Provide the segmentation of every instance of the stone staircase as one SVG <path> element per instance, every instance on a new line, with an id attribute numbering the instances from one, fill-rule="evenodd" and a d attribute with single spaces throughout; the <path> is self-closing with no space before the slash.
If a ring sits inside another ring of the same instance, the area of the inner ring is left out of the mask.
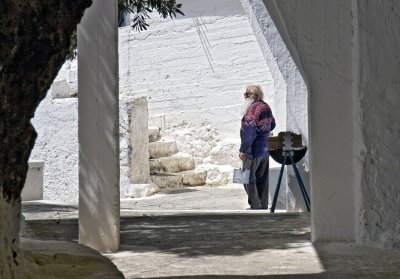
<path id="1" fill-rule="evenodd" d="M 190 186 L 200 186 L 205 184 L 207 175 L 207 172 L 203 170 L 195 170 L 195 163 L 192 156 L 188 154 L 179 152 L 177 145 L 175 140 L 161 139 L 159 128 L 149 127 L 149 155 L 150 173 L 152 182 L 158 186 L 161 190 L 165 189 L 178 188 Z"/>

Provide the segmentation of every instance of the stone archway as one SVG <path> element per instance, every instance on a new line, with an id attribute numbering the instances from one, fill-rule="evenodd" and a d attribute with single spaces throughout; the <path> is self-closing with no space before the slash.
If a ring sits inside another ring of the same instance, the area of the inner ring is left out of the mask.
<path id="1" fill-rule="evenodd" d="M 80 162 L 80 223 L 81 241 L 101 251 L 114 250 L 118 248 L 119 220 L 119 192 L 118 127 L 118 58 L 116 14 L 112 8 L 109 12 L 104 12 L 104 4 L 100 1 L 86 13 L 78 33 L 79 60 L 80 64 L 78 85 L 79 89 L 79 120 Z M 278 105 L 278 109 L 286 112 L 280 121 L 286 129 L 303 134 L 304 142 L 308 143 L 307 106 L 307 92 L 302 78 L 269 15 L 263 3 L 255 1 L 241 1 L 265 58 L 274 78 L 275 98 Z M 110 216 L 105 222 L 101 222 L 101 229 L 91 226 L 92 220 L 99 220 L 100 216 Z M 106 47 L 100 43 L 109 41 L 113 42 Z M 294 210 L 296 206 L 294 202 L 289 210 Z M 299 195 L 292 200 L 300 199 Z M 94 27 L 97 31 L 93 32 Z"/>
<path id="2" fill-rule="evenodd" d="M 347 2 L 339 8 L 336 2 L 299 2 L 266 0 L 264 1 L 250 1 L 244 5 L 251 8 L 256 15 L 257 22 L 260 27 L 259 37 L 278 33 L 273 30 L 263 15 L 269 13 L 302 75 L 306 77 L 310 98 L 310 124 L 310 132 L 311 161 L 313 168 L 311 174 L 313 213 L 312 217 L 313 233 L 313 240 L 350 241 L 359 240 L 359 231 L 362 221 L 374 218 L 373 209 L 369 209 L 366 203 L 371 194 L 364 192 L 362 197 L 359 191 L 365 190 L 361 184 L 365 183 L 366 187 L 372 187 L 374 183 L 369 176 L 364 182 L 361 174 L 369 168 L 382 175 L 372 163 L 365 162 L 367 168 L 363 168 L 362 148 L 364 138 L 375 152 L 384 154 L 383 150 L 374 146 L 373 140 L 366 138 L 370 133 L 365 127 L 365 123 L 360 120 L 360 114 L 365 115 L 373 95 L 360 97 L 359 87 L 363 84 L 369 85 L 368 81 L 361 80 L 359 75 L 361 58 L 368 60 L 369 51 L 360 52 L 361 42 L 370 44 L 374 50 L 378 47 L 369 41 L 366 29 L 359 29 L 361 23 L 367 22 L 368 15 L 377 8 L 382 14 L 391 14 L 395 9 L 394 5 L 374 6 L 356 1 Z M 273 47 L 271 53 L 275 61 L 282 75 L 281 81 L 288 81 L 288 88 L 296 84 L 296 80 L 285 79 L 291 76 L 281 63 L 286 60 L 274 54 Z M 388 61 L 388 57 L 382 53 L 382 61 L 364 62 L 367 71 Z M 384 187 L 390 190 L 388 185 L 396 177 L 395 173 L 390 173 L 392 180 L 385 181 Z M 361 233 L 368 237 L 374 231 L 367 227 Z M 362 219 L 357 215 L 362 208 L 366 209 L 366 214 Z M 397 229 L 390 227 L 386 230 L 391 233 Z M 377 110 L 378 114 L 386 115 L 384 110 Z M 367 104 L 359 105 L 361 97 Z M 292 122 L 299 116 L 293 113 Z M 384 141 L 390 144 L 390 136 Z M 386 93 L 390 98 L 394 94 Z M 342 30 L 338 35 L 337 29 Z M 318 13 L 311 16 L 311 12 Z M 397 23 L 394 18 L 392 24 Z M 315 24 L 324 24 L 316 27 Z M 340 114 L 336 108 L 340 108 Z M 353 33 L 351 27 L 355 28 Z"/>
<path id="3" fill-rule="evenodd" d="M 353 183 L 357 183 L 357 176 L 352 175 L 353 168 L 357 164 L 353 157 L 354 146 L 350 135 L 354 135 L 357 141 L 358 136 L 353 127 L 354 113 L 351 107 L 352 102 L 354 70 L 352 58 L 357 49 L 351 47 L 355 35 L 351 33 L 351 28 L 346 28 L 341 26 L 352 26 L 358 24 L 353 14 L 357 13 L 354 3 L 348 2 L 339 9 L 337 2 L 298 1 L 250 0 L 250 6 L 258 13 L 269 13 L 278 31 L 307 85 L 309 97 L 308 103 L 309 107 L 308 111 L 310 130 L 310 177 L 312 208 L 312 241 L 354 241 L 356 230 L 355 218 L 356 212 L 356 197 Z M 265 17 L 260 17 L 260 26 L 267 30 L 269 24 L 265 21 Z M 278 56 L 278 65 L 280 60 Z"/>

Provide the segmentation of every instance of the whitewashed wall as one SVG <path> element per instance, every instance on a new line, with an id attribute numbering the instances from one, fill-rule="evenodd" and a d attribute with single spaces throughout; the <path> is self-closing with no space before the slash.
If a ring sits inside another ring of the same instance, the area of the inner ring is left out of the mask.
<path id="1" fill-rule="evenodd" d="M 43 199 L 48 200 L 64 201 L 65 202 L 72 201 L 76 202 L 78 198 L 78 115 L 77 98 L 52 99 L 50 90 L 48 96 L 41 103 L 36 111 L 35 116 L 32 122 L 38 134 L 30 159 L 33 160 L 39 160 L 44 162 L 43 189 Z"/>
<path id="2" fill-rule="evenodd" d="M 273 84 L 277 82 L 273 77 L 268 64 L 240 0 L 209 0 L 205 1 L 183 0 L 185 17 L 180 16 L 174 20 L 163 20 L 157 16 L 151 20 L 149 30 L 139 33 L 128 27 L 119 28 L 120 88 L 121 100 L 131 96 L 148 96 L 149 106 L 150 125 L 163 128 L 163 135 L 177 139 L 180 150 L 192 154 L 198 164 L 203 163 L 210 171 L 209 183 L 226 183 L 231 174 L 230 166 L 240 164 L 237 156 L 239 139 L 240 111 L 245 86 L 250 83 L 259 83 L 264 88 L 266 101 L 270 104 L 277 119 L 286 119 L 286 107 L 279 104 L 279 109 L 275 109 L 275 103 L 287 103 L 285 94 L 277 94 Z M 44 172 L 44 198 L 65 201 L 77 201 L 78 185 L 78 171 L 77 110 L 76 99 L 52 99 L 50 95 L 39 108 L 33 121 L 39 135 L 31 159 L 45 161 Z M 121 155 L 121 196 L 127 196 L 129 192 L 129 180 L 126 174 L 128 148 L 126 144 L 126 109 L 122 104 L 120 117 Z M 73 93 L 77 90 L 77 78 L 76 62 L 66 62 L 56 80 L 65 80 Z M 286 125 L 285 121 L 278 121 L 276 131 L 285 130 Z"/>
<path id="3" fill-rule="evenodd" d="M 310 145 L 312 214 L 312 240 L 317 241 L 353 241 L 355 223 L 353 155 L 353 136 L 352 63 L 352 24 L 353 14 L 351 1 L 269 0 L 264 2 L 279 31 L 307 82 L 309 92 L 310 118 Z"/>
<path id="4" fill-rule="evenodd" d="M 260 83 L 265 90 L 267 102 L 274 108 L 274 82 L 240 0 L 209 0 L 205 1 L 186 0 L 182 1 L 185 16 L 172 20 L 163 20 L 157 16 L 151 21 L 149 30 L 139 33 L 128 27 L 120 28 L 120 86 L 122 95 L 141 94 L 149 97 L 150 124 L 164 128 L 184 122 L 198 125 L 207 122 L 216 128 L 222 137 L 237 137 L 240 118 L 239 112 L 245 86 L 250 83 Z"/>
<path id="5" fill-rule="evenodd" d="M 358 33 L 356 39 L 358 44 L 355 53 L 359 59 L 358 69 L 355 73 L 357 78 L 355 110 L 356 114 L 355 123 L 355 149 L 354 153 L 356 157 L 356 182 L 361 184 L 356 190 L 356 198 L 358 210 L 359 241 L 390 248 L 400 249 L 400 182 L 400 150 L 399 146 L 400 128 L 400 86 L 399 71 L 400 59 L 398 47 L 400 43 L 400 35 L 397 31 L 400 24 L 399 11 L 399 1 L 366 1 L 356 0 L 359 24 L 354 27 Z"/>
<path id="6" fill-rule="evenodd" d="M 78 135 L 78 98 L 52 98 L 52 88 L 46 97 L 39 106 L 32 122 L 38 134 L 30 160 L 44 161 L 43 188 L 43 199 L 66 202 L 78 202 L 78 197 L 79 186 L 78 179 L 78 154 L 79 150 Z M 120 165 L 121 169 L 120 178 L 120 191 L 121 197 L 128 197 L 130 193 L 129 170 L 129 157 L 128 114 L 125 103 L 120 102 Z M 69 74 L 70 69 L 75 69 L 76 62 L 73 62 L 71 67 L 68 61 L 61 70 L 55 82 Z M 71 90 L 74 90 L 74 83 L 69 83 Z"/>
<path id="7" fill-rule="evenodd" d="M 303 145 L 308 146 L 308 94 L 306 85 L 293 59 L 271 17 L 263 1 L 264 0 L 241 0 L 243 6 L 245 10 L 264 56 L 266 62 L 274 80 L 274 109 L 276 122 L 279 123 L 276 131 L 279 131 L 286 126 L 285 130 L 294 132 L 302 136 Z M 287 204 L 286 209 L 290 211 L 307 210 L 296 179 L 295 174 L 292 168 L 288 168 L 288 173 Z M 304 158 L 297 164 L 303 181 L 308 192 L 310 192 L 309 184 L 309 152 L 307 152 Z"/>

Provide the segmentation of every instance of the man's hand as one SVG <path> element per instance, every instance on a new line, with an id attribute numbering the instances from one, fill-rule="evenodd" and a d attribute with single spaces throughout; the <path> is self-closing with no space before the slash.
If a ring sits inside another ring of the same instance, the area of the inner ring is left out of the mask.
<path id="1" fill-rule="evenodd" d="M 243 161 L 247 160 L 246 159 L 246 157 L 245 153 L 240 152 L 239 154 L 239 158 Z"/>

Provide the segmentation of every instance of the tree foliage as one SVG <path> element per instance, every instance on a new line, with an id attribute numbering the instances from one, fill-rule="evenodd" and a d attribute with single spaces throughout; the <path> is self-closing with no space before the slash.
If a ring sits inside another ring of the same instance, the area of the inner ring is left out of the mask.
<path id="1" fill-rule="evenodd" d="M 132 28 L 139 31 L 147 30 L 148 24 L 146 20 L 150 18 L 149 13 L 156 11 L 163 18 L 175 18 L 177 14 L 185 15 L 181 10 L 182 4 L 177 4 L 175 0 L 118 0 L 119 8 L 120 12 L 126 13 L 127 12 L 134 14 Z"/>
<path id="2" fill-rule="evenodd" d="M 169 18 L 174 19 L 178 14 L 185 15 L 181 10 L 182 4 L 177 4 L 175 0 L 118 0 L 119 22 L 123 22 L 123 18 L 126 13 L 130 13 L 134 15 L 132 21 L 131 27 L 135 30 L 140 32 L 148 29 L 149 25 L 146 21 L 150 18 L 149 14 L 155 11 L 163 18 Z M 77 32 L 75 31 L 71 37 L 71 44 L 67 55 L 67 59 L 72 60 L 77 57 Z"/>
<path id="3" fill-rule="evenodd" d="M 75 59 L 77 56 L 77 29 L 75 29 L 72 34 L 70 40 L 70 44 L 69 49 L 67 54 L 66 59 L 71 60 Z"/>

